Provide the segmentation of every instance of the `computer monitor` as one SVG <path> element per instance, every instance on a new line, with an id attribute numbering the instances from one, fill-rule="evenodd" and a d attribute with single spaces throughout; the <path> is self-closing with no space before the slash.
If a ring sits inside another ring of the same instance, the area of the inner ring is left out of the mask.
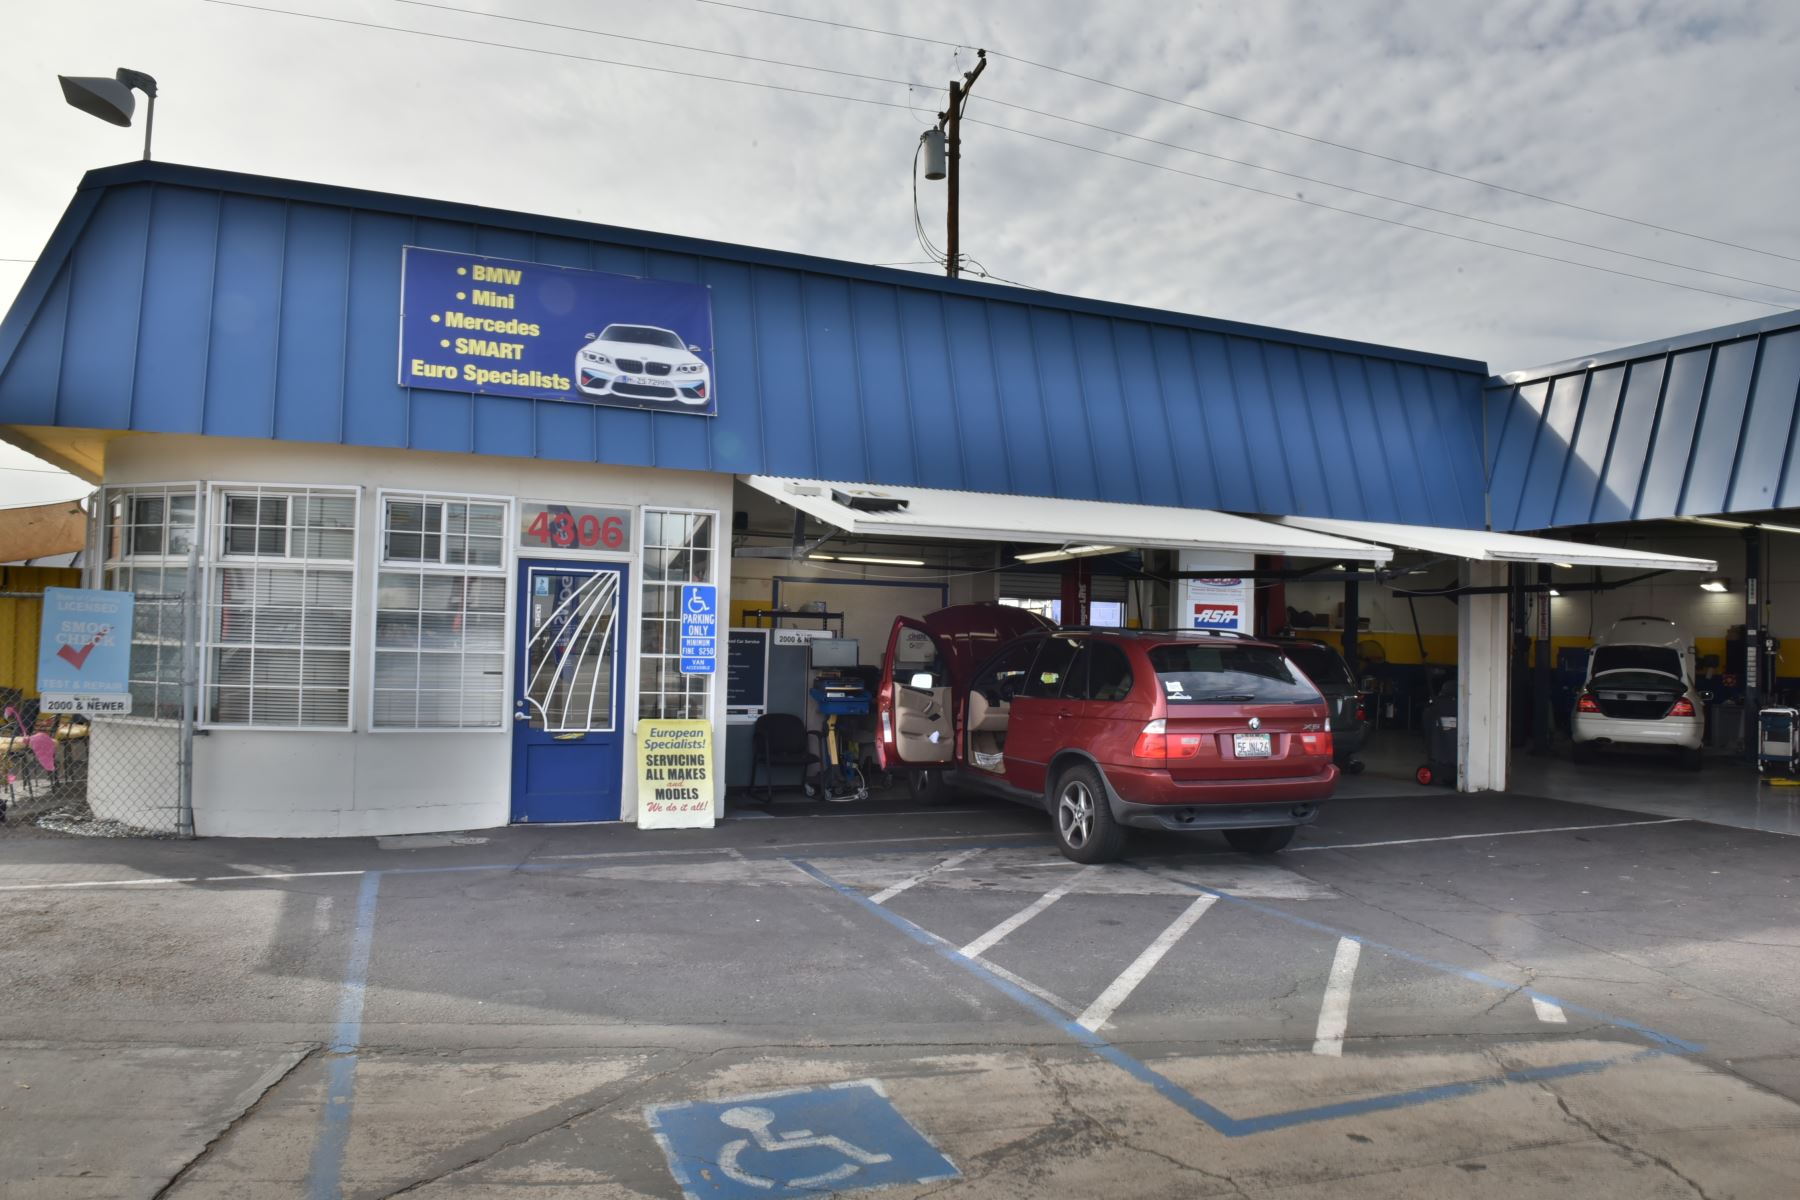
<path id="1" fill-rule="evenodd" d="M 859 639 L 839 638 L 817 638 L 810 641 L 811 665 L 815 668 L 849 668 L 859 666 Z"/>

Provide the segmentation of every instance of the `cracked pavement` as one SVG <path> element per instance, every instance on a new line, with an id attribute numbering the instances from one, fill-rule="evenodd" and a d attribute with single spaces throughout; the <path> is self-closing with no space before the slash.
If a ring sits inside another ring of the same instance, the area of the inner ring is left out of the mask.
<path id="1" fill-rule="evenodd" d="M 1530 798 L 1421 795 L 1339 801 L 1277 862 L 1248 860 L 1207 839 L 1137 838 L 1128 863 L 1102 871 L 982 952 L 983 960 L 1078 1009 L 1100 996 L 1206 887 L 1225 893 L 1138 982 L 1101 1028 L 1107 1042 L 1179 1090 L 1242 1120 L 1345 1104 L 1342 1114 L 1228 1137 L 994 984 L 791 865 L 802 858 L 861 898 L 921 875 L 883 909 L 928 940 L 964 946 L 1070 878 L 1039 820 L 1015 807 L 960 803 L 955 812 L 797 809 L 704 831 L 648 833 L 617 827 L 483 831 L 482 841 L 101 843 L 46 838 L 0 844 L 0 1196 L 36 1200 L 282 1197 L 674 1197 L 682 1194 L 644 1120 L 645 1106 L 877 1078 L 903 1115 L 958 1165 L 960 1178 L 890 1190 L 890 1195 L 1346 1197 L 1534 1196 L 1550 1185 L 1582 1197 L 1788 1197 L 1800 1172 L 1800 919 L 1793 838 L 1691 822 L 1488 838 L 1461 835 L 1629 821 L 1631 815 Z M 353 1059 L 333 1054 L 364 871 L 382 871 Z M 1341 1059 L 1311 1052 L 1338 933 L 1362 939 Z M 355 1064 L 336 1192 L 320 1192 L 321 1131 L 335 1061 Z M 1650 1043 L 1606 1014 L 1703 1045 L 1695 1055 L 1643 1053 Z M 1483 1086 L 1389 1108 L 1367 1101 L 1472 1081 Z M 1566 1024 L 1545 1024 L 1527 990 L 1571 1005 Z M 1356 844 L 1439 836 L 1461 840 L 1355 848 Z"/>

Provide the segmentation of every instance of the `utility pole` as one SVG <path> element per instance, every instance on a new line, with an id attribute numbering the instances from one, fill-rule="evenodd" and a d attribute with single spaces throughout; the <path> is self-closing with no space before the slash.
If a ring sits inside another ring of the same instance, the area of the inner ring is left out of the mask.
<path id="1" fill-rule="evenodd" d="M 940 126 L 947 134 L 947 236 L 946 273 L 951 278 L 960 276 L 959 180 L 960 172 L 960 122 L 970 91 L 986 65 L 985 49 L 979 49 L 977 66 L 960 80 L 952 80 L 949 85 L 949 104 L 947 110 L 940 114 Z"/>

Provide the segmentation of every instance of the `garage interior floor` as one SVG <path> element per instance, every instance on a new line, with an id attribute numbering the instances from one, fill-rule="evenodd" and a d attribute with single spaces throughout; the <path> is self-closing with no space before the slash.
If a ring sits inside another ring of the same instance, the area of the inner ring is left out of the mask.
<path id="1" fill-rule="evenodd" d="M 1522 748 L 1513 751 L 1510 794 L 1666 817 L 1692 819 L 1735 828 L 1800 836 L 1800 787 L 1773 786 L 1760 781 L 1754 768 L 1735 755 L 1710 754 L 1700 773 L 1678 770 L 1666 754 L 1609 751 L 1597 762 L 1579 765 L 1571 761 L 1566 743 L 1558 743 L 1555 753 L 1541 758 Z M 1402 798 L 1435 791 L 1450 797 L 1448 789 L 1419 787 L 1412 774 L 1423 759 L 1421 738 L 1410 730 L 1382 730 L 1363 753 L 1364 773 L 1341 777 L 1336 799 Z M 829 804 L 808 800 L 796 790 L 777 790 L 773 806 L 745 802 L 735 795 L 728 799 L 728 819 L 881 811 L 915 811 L 903 783 L 875 791 L 867 803 Z M 993 802 L 962 797 L 951 808 L 980 807 Z"/>

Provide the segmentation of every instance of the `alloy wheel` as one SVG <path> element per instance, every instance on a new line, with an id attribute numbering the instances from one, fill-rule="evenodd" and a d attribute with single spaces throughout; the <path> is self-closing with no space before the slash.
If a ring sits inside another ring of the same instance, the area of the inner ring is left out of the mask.
<path id="1" fill-rule="evenodd" d="M 1062 790 L 1059 797 L 1057 814 L 1059 831 L 1065 843 L 1072 848 L 1079 849 L 1085 845 L 1092 833 L 1095 811 L 1093 794 L 1085 784 L 1077 780 L 1071 780 Z"/>

